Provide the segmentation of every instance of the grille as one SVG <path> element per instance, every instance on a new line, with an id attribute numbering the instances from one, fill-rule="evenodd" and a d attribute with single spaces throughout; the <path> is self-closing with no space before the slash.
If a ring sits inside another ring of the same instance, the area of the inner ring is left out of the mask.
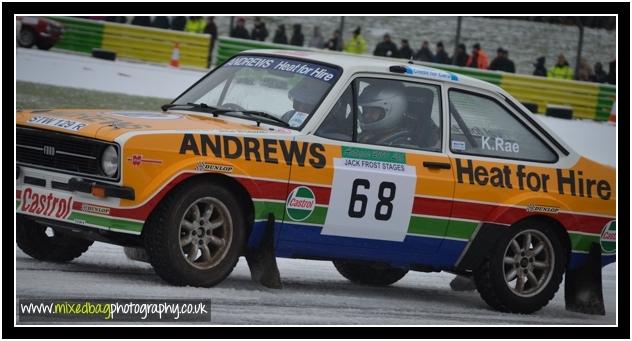
<path id="1" fill-rule="evenodd" d="M 114 178 L 106 176 L 102 171 L 100 165 L 100 158 L 105 148 L 112 144 L 92 139 L 74 136 L 61 133 L 21 127 L 16 128 L 16 158 L 18 163 L 31 165 L 37 168 L 53 169 L 63 172 L 110 180 L 117 180 L 118 174 Z"/>

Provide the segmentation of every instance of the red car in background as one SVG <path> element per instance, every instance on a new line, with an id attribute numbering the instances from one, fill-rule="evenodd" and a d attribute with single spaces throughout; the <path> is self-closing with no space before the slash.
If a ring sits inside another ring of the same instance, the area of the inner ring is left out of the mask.
<path id="1" fill-rule="evenodd" d="M 16 22 L 17 36 L 17 42 L 19 46 L 29 48 L 35 45 L 40 49 L 47 50 L 53 46 L 61 39 L 64 29 L 62 24 L 56 21 L 39 17 L 18 17 Z"/>

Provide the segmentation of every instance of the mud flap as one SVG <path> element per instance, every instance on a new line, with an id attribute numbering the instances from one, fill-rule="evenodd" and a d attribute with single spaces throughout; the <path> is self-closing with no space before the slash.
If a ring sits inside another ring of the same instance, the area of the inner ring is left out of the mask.
<path id="1" fill-rule="evenodd" d="M 601 265 L 601 248 L 597 243 L 593 243 L 589 252 L 588 258 L 584 264 L 575 270 L 567 270 L 565 278 L 565 302 L 567 310 L 586 314 L 601 315 L 605 315 L 605 311 L 602 288 Z"/>
<path id="2" fill-rule="evenodd" d="M 470 276 L 457 275 L 450 283 L 450 286 L 453 291 L 474 291 L 476 290 L 476 286 L 472 277 Z"/>
<path id="3" fill-rule="evenodd" d="M 274 251 L 274 216 L 270 213 L 262 240 L 258 247 L 247 250 L 246 258 L 251 274 L 251 279 L 256 282 L 266 287 L 276 289 L 281 289 L 282 285 Z"/>

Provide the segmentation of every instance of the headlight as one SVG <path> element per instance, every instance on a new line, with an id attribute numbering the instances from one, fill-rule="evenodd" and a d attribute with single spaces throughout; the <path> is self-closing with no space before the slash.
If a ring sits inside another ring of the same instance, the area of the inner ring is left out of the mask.
<path id="1" fill-rule="evenodd" d="M 101 158 L 101 165 L 103 173 L 108 176 L 113 177 L 117 174 L 118 168 L 118 152 L 114 146 L 108 146 L 104 151 Z"/>

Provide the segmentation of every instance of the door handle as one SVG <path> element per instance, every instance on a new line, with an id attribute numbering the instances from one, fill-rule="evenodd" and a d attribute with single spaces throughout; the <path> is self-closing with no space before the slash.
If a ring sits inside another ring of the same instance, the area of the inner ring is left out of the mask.
<path id="1" fill-rule="evenodd" d="M 424 161 L 423 164 L 424 167 L 432 169 L 449 169 L 451 168 L 451 164 L 449 163 L 438 162 Z"/>

